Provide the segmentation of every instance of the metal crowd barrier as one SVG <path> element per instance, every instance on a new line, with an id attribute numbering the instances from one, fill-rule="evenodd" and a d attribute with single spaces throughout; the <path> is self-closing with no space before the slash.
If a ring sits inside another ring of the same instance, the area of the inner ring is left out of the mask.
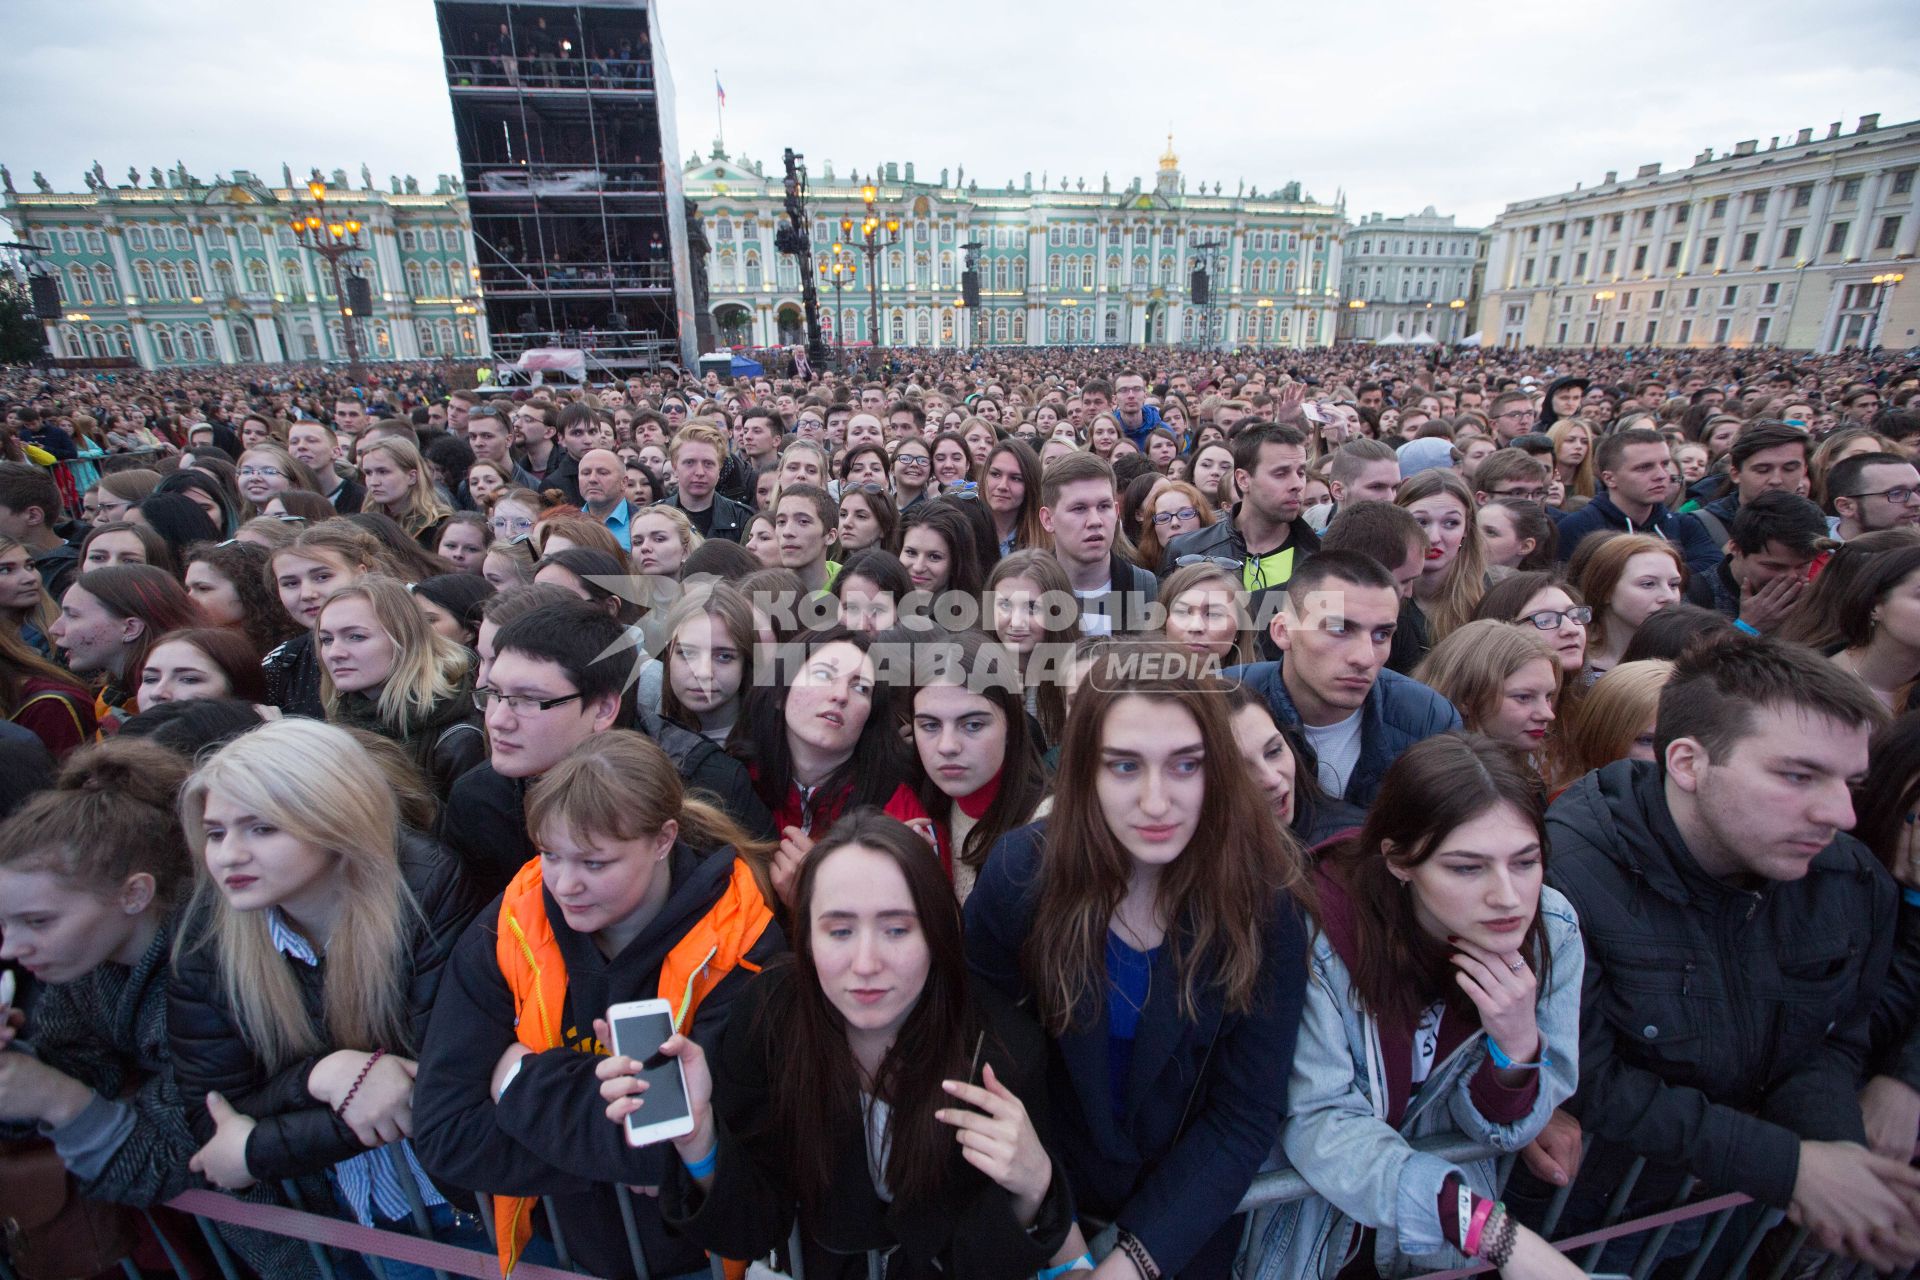
<path id="1" fill-rule="evenodd" d="M 1753 1211 L 1752 1200 L 1738 1192 L 1695 1201 L 1696 1179 L 1686 1178 L 1666 1210 L 1626 1222 L 1619 1219 L 1646 1165 L 1637 1159 L 1614 1191 L 1599 1229 L 1553 1242 L 1584 1271 L 1592 1274 L 1609 1242 L 1637 1238 L 1640 1244 L 1628 1275 L 1634 1280 L 1649 1280 L 1674 1227 L 1705 1218 L 1705 1231 L 1680 1280 L 1786 1280 L 1808 1272 L 1823 1280 L 1865 1280 L 1874 1274 L 1868 1264 L 1804 1254 L 1809 1232 L 1797 1229 L 1768 1270 L 1755 1270 L 1754 1261 L 1764 1238 L 1784 1221 L 1781 1210 Z M 498 1280 L 497 1256 L 436 1241 L 421 1192 L 404 1165 L 395 1162 L 409 1204 L 412 1233 L 371 1228 L 309 1210 L 291 1180 L 282 1186 L 290 1206 L 254 1204 L 215 1191 L 188 1191 L 167 1206 L 194 1219 L 223 1280 L 249 1280 L 213 1227 L 219 1222 L 305 1241 L 322 1280 L 341 1280 L 340 1265 L 346 1255 L 355 1256 L 377 1280 L 387 1280 L 386 1262 L 397 1262 L 432 1269 L 437 1280 Z M 1280 1169 L 1259 1174 L 1239 1207 L 1244 1212 L 1305 1199 L 1315 1193 L 1297 1171 Z M 558 1266 L 522 1262 L 515 1270 L 515 1280 L 595 1280 L 577 1269 L 548 1201 L 547 1223 Z M 1458 1162 L 1499 1156 L 1498 1181 L 1503 1187 L 1516 1158 L 1465 1141 L 1416 1141 L 1416 1148 Z M 615 1193 L 633 1275 L 650 1280 L 630 1189 L 617 1185 Z M 1722 1268 L 1709 1273 L 1706 1267 L 1742 1210 L 1752 1219 Z M 156 1240 L 179 1277 L 191 1273 L 163 1229 L 148 1216 Z M 1490 1262 L 1420 1276 L 1417 1280 L 1457 1280 L 1494 1271 Z M 1571 1189 L 1558 1191 L 1543 1225 L 1550 1240 Z M 790 1241 L 793 1280 L 804 1280 L 797 1230 Z M 870 1280 L 885 1277 L 885 1256 L 876 1252 L 867 1258 Z M 479 1214 L 489 1240 L 495 1237 L 489 1205 L 483 1197 Z M 127 1280 L 147 1280 L 135 1261 L 120 1261 Z M 708 1267 L 714 1280 L 724 1280 L 723 1264 L 715 1258 Z M 0 1280 L 18 1280 L 1 1255 Z M 1898 1276 L 1911 1280 L 1919 1269 L 1909 1269 Z"/>

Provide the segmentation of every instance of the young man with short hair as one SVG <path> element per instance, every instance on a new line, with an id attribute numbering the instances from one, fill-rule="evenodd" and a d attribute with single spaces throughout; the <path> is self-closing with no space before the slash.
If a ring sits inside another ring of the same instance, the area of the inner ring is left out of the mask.
<path id="1" fill-rule="evenodd" d="M 808 593 L 831 589 L 839 567 L 828 559 L 837 542 L 837 505 L 824 488 L 810 483 L 795 483 L 780 487 L 773 515 L 773 528 L 781 567 L 797 573 Z"/>
<path id="2" fill-rule="evenodd" d="M 538 491 L 539 481 L 511 458 L 511 432 L 498 407 L 483 406 L 472 411 L 469 416 L 467 442 L 477 461 L 490 462 L 510 472 L 513 484 Z M 461 507 L 468 510 L 477 509 L 464 476 L 459 483 L 456 496 Z"/>
<path id="3" fill-rule="evenodd" d="M 1088 381 L 1082 386 L 1080 397 L 1085 421 L 1090 422 L 1099 415 L 1112 412 L 1114 390 L 1112 384 L 1103 379 L 1096 378 Z"/>
<path id="4" fill-rule="evenodd" d="M 338 437 L 331 428 L 315 420 L 299 418 L 288 426 L 287 450 L 311 470 L 319 486 L 319 491 L 333 506 L 336 512 L 343 515 L 358 512 L 364 503 L 365 489 L 355 477 L 339 470 Z"/>
<path id="5" fill-rule="evenodd" d="M 708 792 L 729 815 L 755 834 L 771 834 L 771 818 L 754 792 L 745 767 L 699 735 L 664 722 L 637 707 L 630 678 L 644 658 L 625 627 L 594 604 L 570 602 L 543 607 L 503 625 L 492 638 L 493 655 L 485 683 L 475 687 L 475 701 L 482 708 L 489 741 L 489 758 L 455 780 L 442 816 L 440 836 L 457 853 L 482 893 L 495 894 L 538 851 L 524 827 L 525 788 L 588 738 L 611 728 L 632 728 L 651 736 L 673 759 L 687 785 Z"/>
<path id="6" fill-rule="evenodd" d="M 451 392 L 447 398 L 445 424 L 446 429 L 464 438 L 466 434 L 469 413 L 482 401 L 477 391 L 463 389 Z"/>
<path id="7" fill-rule="evenodd" d="M 1490 407 L 1489 419 L 1496 443 L 1503 448 L 1511 445 L 1518 436 L 1533 433 L 1538 417 L 1529 394 L 1517 391 L 1509 391 L 1496 396 Z"/>
<path id="8" fill-rule="evenodd" d="M 1386 667 L 1402 603 L 1400 588 L 1391 574 L 1374 559 L 1353 551 L 1324 551 L 1306 558 L 1294 572 L 1268 628 L 1282 659 L 1230 668 L 1225 673 L 1264 698 L 1280 725 L 1300 728 L 1313 751 L 1321 783 L 1328 793 L 1364 807 L 1372 803 L 1389 766 L 1413 742 L 1461 727 L 1457 710 L 1435 691 Z"/>
<path id="9" fill-rule="evenodd" d="M 887 412 L 887 435 L 889 440 L 923 439 L 925 434 L 926 416 L 922 406 L 910 400 L 900 399 L 892 403 Z"/>
<path id="10" fill-rule="evenodd" d="M 535 400 L 518 405 L 514 410 L 512 420 L 521 443 L 516 457 L 522 468 L 535 479 L 534 490 L 541 491 L 550 488 L 559 489 L 568 502 L 577 501 L 571 461 L 558 439 L 558 414 L 549 403 Z"/>
<path id="11" fill-rule="evenodd" d="M 1120 524 L 1114 472 L 1109 462 L 1089 452 L 1075 451 L 1050 464 L 1042 475 L 1040 519 L 1042 526 L 1051 537 L 1053 553 L 1080 602 L 1082 632 L 1091 635 L 1121 634 L 1144 627 L 1157 592 L 1155 576 L 1121 556 L 1114 548 Z"/>
<path id="12" fill-rule="evenodd" d="M 58 532 L 65 513 L 60 492 L 50 472 L 31 463 L 0 462 L 0 532 L 23 544 L 48 593 L 57 601 L 78 574 L 79 550 Z"/>
<path id="13" fill-rule="evenodd" d="M 1163 576 L 1178 566 L 1184 556 L 1230 560 L 1240 564 L 1243 584 L 1250 594 L 1249 606 L 1258 616 L 1265 594 L 1284 587 L 1295 569 L 1297 559 L 1320 549 L 1318 536 L 1302 516 L 1307 463 L 1306 437 L 1297 427 L 1271 422 L 1248 422 L 1232 440 L 1236 489 L 1242 496 L 1228 518 L 1178 536 L 1168 545 L 1160 570 Z"/>
<path id="14" fill-rule="evenodd" d="M 1163 425 L 1158 409 L 1146 403 L 1146 379 L 1137 369 L 1122 369 L 1113 379 L 1113 392 L 1116 402 L 1114 415 L 1126 437 L 1138 448 L 1144 450 L 1147 433 Z"/>
<path id="15" fill-rule="evenodd" d="M 718 491 L 719 478 L 728 443 L 721 430 L 705 421 L 690 421 L 675 434 L 667 450 L 677 489 L 669 503 L 686 514 L 697 532 L 704 537 L 739 542 L 753 510 Z"/>
<path id="16" fill-rule="evenodd" d="M 1896 935 L 1899 888 L 1865 847 L 1845 833 L 1856 821 L 1850 790 L 1865 774 L 1882 709 L 1867 686 L 1815 652 L 1775 640 L 1732 637 L 1681 656 L 1659 700 L 1653 762 L 1619 760 L 1574 782 L 1547 813 L 1552 853 L 1546 877 L 1577 909 L 1586 950 L 1578 1090 L 1548 1130 L 1569 1161 L 1580 1144 L 1566 1117 L 1593 1136 L 1558 1229 L 1572 1235 L 1599 1224 L 1637 1156 L 1647 1162 L 1618 1216 L 1628 1219 L 1669 1207 L 1683 1182 L 1698 1178 L 1697 1196 L 1744 1192 L 1762 1208 L 1785 1210 L 1819 1245 L 1894 1271 L 1920 1259 L 1920 1170 L 1868 1151 L 1860 1100 L 1872 1024 Z M 1556 1188 L 1516 1171 L 1507 1202 L 1541 1205 Z M 1676 1225 L 1664 1251 L 1669 1257 L 1696 1249 L 1706 1220 Z M 1741 1247 L 1751 1224 L 1738 1218 L 1721 1236 L 1723 1252 Z M 1528 1165 L 1572 1172 L 1550 1152 L 1530 1152 Z"/>
<path id="17" fill-rule="evenodd" d="M 351 444 L 357 437 L 370 424 L 371 420 L 364 405 L 356 396 L 343 395 L 336 398 L 333 408 L 333 426 L 338 436 L 344 437 Z"/>
<path id="18" fill-rule="evenodd" d="M 1382 441 L 1362 437 L 1344 442 L 1332 454 L 1326 467 L 1330 501 L 1302 513 L 1310 528 L 1323 532 L 1344 509 L 1361 502 L 1392 502 L 1401 480 L 1398 456 L 1393 448 Z"/>
<path id="19" fill-rule="evenodd" d="M 1810 500 L 1777 489 L 1759 495 L 1736 512 L 1723 558 L 1708 572 L 1690 575 L 1685 592 L 1689 603 L 1716 610 L 1735 621 L 1736 627 L 1753 635 L 1774 632 L 1806 590 L 1810 566 L 1827 542 L 1826 518 Z"/>
<path id="20" fill-rule="evenodd" d="M 1369 501 L 1352 504 L 1338 514 L 1321 537 L 1322 552 L 1341 550 L 1364 554 L 1386 568 L 1396 582 L 1402 601 L 1387 669 L 1409 675 L 1433 646 L 1425 615 L 1413 598 L 1413 588 L 1422 575 L 1429 538 L 1410 512 L 1392 502 Z"/>
<path id="21" fill-rule="evenodd" d="M 1896 453 L 1877 452 L 1854 455 L 1834 465 L 1828 472 L 1826 484 L 1830 514 L 1830 535 L 1841 542 L 1884 529 L 1920 526 L 1920 470 L 1912 461 Z"/>
<path id="22" fill-rule="evenodd" d="M 1646 533 L 1676 542 L 1676 518 L 1663 503 L 1672 489 L 1669 468 L 1671 457 L 1665 438 L 1650 428 L 1631 428 L 1601 438 L 1595 448 L 1596 472 L 1602 488 L 1587 505 L 1560 521 L 1558 559 L 1563 563 L 1571 558 L 1580 541 L 1591 534 L 1623 532 Z"/>
<path id="23" fill-rule="evenodd" d="M 1505 497 L 1516 498 L 1544 506 L 1549 478 L 1547 467 L 1523 450 L 1510 447 L 1496 450 L 1483 459 L 1471 478 L 1477 506 L 1485 506 L 1491 499 Z"/>
<path id="24" fill-rule="evenodd" d="M 1681 544 L 1690 572 L 1703 573 L 1715 566 L 1729 537 L 1731 523 L 1740 506 L 1764 492 L 1780 490 L 1796 494 L 1807 478 L 1812 438 L 1804 431 L 1782 423 L 1761 421 L 1747 425 L 1738 434 L 1728 452 L 1727 494 L 1676 516 L 1675 539 Z"/>

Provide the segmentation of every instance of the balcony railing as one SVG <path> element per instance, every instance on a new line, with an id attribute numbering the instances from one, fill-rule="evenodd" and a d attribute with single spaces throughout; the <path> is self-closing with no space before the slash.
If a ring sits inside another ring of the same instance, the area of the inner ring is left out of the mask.
<path id="1" fill-rule="evenodd" d="M 474 165 L 469 176 L 469 197 L 598 197 L 604 195 L 658 194 L 664 190 L 664 170 L 658 163 L 597 165 Z"/>
<path id="2" fill-rule="evenodd" d="M 448 55 L 445 60 L 448 83 L 454 89 L 485 89 L 650 92 L 655 88 L 650 61 L 639 59 L 591 58 L 547 56 Z"/>
<path id="3" fill-rule="evenodd" d="M 672 265 L 664 260 L 575 266 L 508 263 L 482 266 L 480 278 L 484 292 L 491 296 L 517 293 L 635 291 L 664 291 L 673 288 Z"/>

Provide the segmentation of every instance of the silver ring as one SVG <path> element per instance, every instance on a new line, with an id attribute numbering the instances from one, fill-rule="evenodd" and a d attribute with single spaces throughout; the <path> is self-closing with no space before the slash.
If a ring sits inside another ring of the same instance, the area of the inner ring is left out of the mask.
<path id="1" fill-rule="evenodd" d="M 1521 972 L 1525 967 L 1524 962 L 1520 961 L 1516 961 L 1509 966 L 1510 970 L 1515 973 Z"/>

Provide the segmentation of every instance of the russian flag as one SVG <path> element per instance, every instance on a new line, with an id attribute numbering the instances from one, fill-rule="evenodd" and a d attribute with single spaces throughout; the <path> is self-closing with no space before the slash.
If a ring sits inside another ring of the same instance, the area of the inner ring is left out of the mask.
<path id="1" fill-rule="evenodd" d="M 718 77 L 716 69 L 715 76 L 716 92 L 719 104 L 722 108 L 725 104 L 725 94 L 724 89 Z"/>

